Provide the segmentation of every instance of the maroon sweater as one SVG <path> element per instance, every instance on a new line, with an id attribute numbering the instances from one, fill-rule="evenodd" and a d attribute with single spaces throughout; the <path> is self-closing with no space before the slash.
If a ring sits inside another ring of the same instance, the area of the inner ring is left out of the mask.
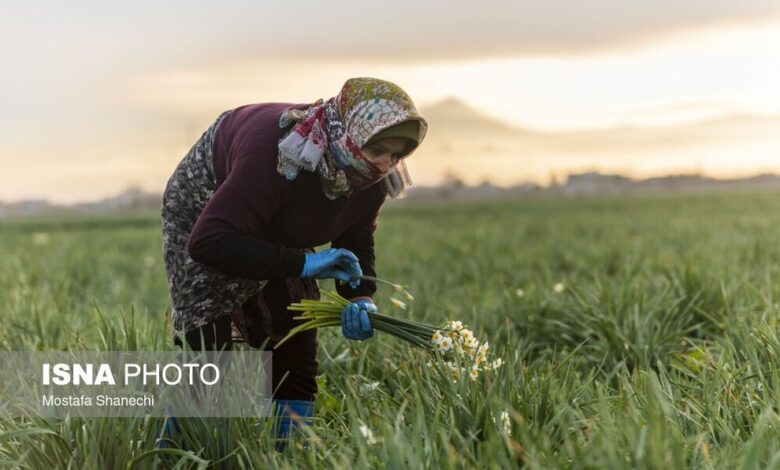
<path id="1" fill-rule="evenodd" d="M 278 152 L 277 145 L 286 130 L 278 125 L 280 114 L 291 103 L 264 103 L 239 107 L 223 120 L 215 136 L 213 155 L 214 168 L 218 187 L 198 218 L 188 239 L 188 252 L 194 260 L 228 274 L 247 279 L 260 280 L 301 276 L 305 257 L 302 249 L 315 247 L 331 242 L 332 247 L 343 247 L 355 253 L 365 275 L 374 276 L 374 234 L 380 209 L 386 198 L 382 184 L 375 184 L 365 190 L 332 201 L 324 195 L 318 174 L 303 169 L 292 182 L 277 172 Z M 377 288 L 373 282 L 363 281 L 356 290 L 346 285 L 336 287 L 340 294 L 348 298 L 373 294 Z M 305 104 L 295 105 L 303 109 Z"/>

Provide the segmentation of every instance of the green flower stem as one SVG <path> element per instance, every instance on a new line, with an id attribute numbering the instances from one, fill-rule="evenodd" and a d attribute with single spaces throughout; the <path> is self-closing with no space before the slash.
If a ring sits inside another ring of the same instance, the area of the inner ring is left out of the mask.
<path id="1" fill-rule="evenodd" d="M 298 303 L 292 303 L 287 310 L 304 313 L 293 318 L 297 320 L 305 320 L 305 322 L 292 329 L 274 348 L 278 348 L 291 337 L 300 332 L 322 327 L 341 326 L 341 313 L 351 302 L 336 292 L 320 290 L 321 300 L 305 299 Z M 378 313 L 371 313 L 370 318 L 373 326 L 376 330 L 386 333 L 420 347 L 427 349 L 433 349 L 431 338 L 434 332 L 441 329 L 432 325 L 404 319 L 396 318 Z M 376 278 L 370 277 L 363 278 L 389 285 L 399 292 L 405 292 L 403 286 Z"/>
<path id="2" fill-rule="evenodd" d="M 428 333 L 427 331 L 401 325 L 376 321 L 376 319 L 372 319 L 372 324 L 375 328 L 379 329 L 383 329 L 392 328 L 399 329 L 404 331 L 415 336 L 427 339 L 431 339 L 433 333 Z"/>
<path id="3" fill-rule="evenodd" d="M 413 296 L 409 293 L 403 285 L 384 280 L 376 277 L 368 276 L 361 276 L 360 279 L 362 280 L 366 280 L 387 285 L 391 287 L 398 292 L 403 293 L 408 299 L 412 300 Z"/>
<path id="4" fill-rule="evenodd" d="M 336 326 L 340 325 L 340 319 L 338 322 L 334 320 L 313 320 L 300 325 L 290 330 L 288 334 L 273 347 L 276 349 L 296 334 L 300 332 L 309 330 L 321 327 Z"/>
<path id="5" fill-rule="evenodd" d="M 394 318 L 380 313 L 371 314 L 371 319 L 375 318 L 381 321 L 391 323 L 399 324 L 404 326 L 408 326 L 423 330 L 424 331 L 430 331 L 431 334 L 436 331 L 441 330 L 441 328 L 434 327 L 434 326 L 410 320 Z"/>

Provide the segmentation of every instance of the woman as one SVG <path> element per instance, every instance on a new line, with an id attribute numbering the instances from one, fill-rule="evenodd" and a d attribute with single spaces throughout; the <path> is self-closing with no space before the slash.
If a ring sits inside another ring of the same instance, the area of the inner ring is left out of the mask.
<path id="1" fill-rule="evenodd" d="M 368 313 L 377 311 L 372 299 L 377 286 L 359 278 L 363 274 L 374 276 L 374 234 L 380 209 L 387 197 L 396 197 L 408 182 L 403 161 L 424 139 L 428 123 L 419 115 L 410 97 L 394 83 L 370 78 L 349 78 L 335 98 L 310 104 L 268 103 L 247 105 L 222 113 L 184 158 L 168 181 L 163 200 L 163 251 L 173 305 L 172 317 L 176 344 L 182 346 L 181 335 L 193 350 L 227 350 L 237 338 L 255 347 L 272 346 L 296 323 L 286 308 L 291 302 L 318 297 L 316 279 L 337 278 L 336 290 L 354 303 L 342 312 L 342 334 L 350 340 L 365 340 L 373 335 Z M 317 352 L 316 330 L 298 334 L 274 352 L 272 362 L 274 398 L 281 407 L 304 417 L 313 416 L 313 400 L 316 392 Z M 315 253 L 312 248 L 331 242 L 331 248 Z"/>

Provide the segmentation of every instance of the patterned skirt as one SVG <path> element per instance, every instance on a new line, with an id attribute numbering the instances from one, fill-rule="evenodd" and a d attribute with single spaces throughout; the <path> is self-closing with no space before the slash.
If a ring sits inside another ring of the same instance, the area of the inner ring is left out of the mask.
<path id="1" fill-rule="evenodd" d="M 230 114 L 230 110 L 221 114 L 186 154 L 169 179 L 164 192 L 161 211 L 162 223 L 163 253 L 172 303 L 171 316 L 175 335 L 198 329 L 224 315 L 231 315 L 235 340 L 248 342 L 257 348 L 268 338 L 272 343 L 282 338 L 295 323 L 285 306 L 304 298 L 319 298 L 316 281 L 299 279 L 249 280 L 228 275 L 193 260 L 188 254 L 187 243 L 193 227 L 217 187 L 212 158 L 212 147 L 217 129 L 224 118 Z"/>

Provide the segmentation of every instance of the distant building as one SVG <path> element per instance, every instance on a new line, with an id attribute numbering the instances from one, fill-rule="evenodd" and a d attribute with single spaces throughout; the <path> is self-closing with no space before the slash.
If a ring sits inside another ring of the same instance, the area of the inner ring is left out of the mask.
<path id="1" fill-rule="evenodd" d="M 596 172 L 587 172 L 578 174 L 570 174 L 565 184 L 560 187 L 561 192 L 565 194 L 597 194 L 622 192 L 628 190 L 633 184 L 632 180 L 621 175 L 607 174 L 603 174 Z"/>
<path id="2" fill-rule="evenodd" d="M 23 200 L 18 202 L 6 204 L 8 215 L 15 216 L 29 216 L 43 213 L 52 208 L 48 201 L 40 199 L 35 199 L 33 200 Z"/>

